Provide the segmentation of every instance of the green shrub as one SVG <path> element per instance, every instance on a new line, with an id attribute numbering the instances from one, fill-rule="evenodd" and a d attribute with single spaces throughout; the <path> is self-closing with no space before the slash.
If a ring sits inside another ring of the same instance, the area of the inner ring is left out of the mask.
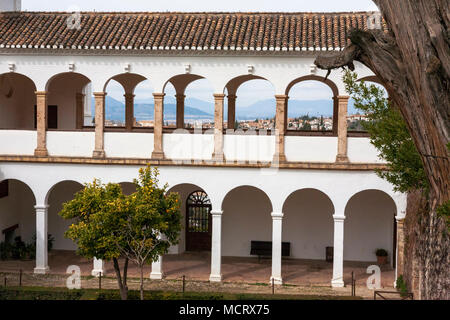
<path id="1" fill-rule="evenodd" d="M 408 289 L 405 281 L 404 280 L 402 275 L 401 275 L 397 278 L 396 283 L 396 287 L 397 289 L 400 293 L 402 297 L 405 297 L 407 295 L 408 291 Z"/>

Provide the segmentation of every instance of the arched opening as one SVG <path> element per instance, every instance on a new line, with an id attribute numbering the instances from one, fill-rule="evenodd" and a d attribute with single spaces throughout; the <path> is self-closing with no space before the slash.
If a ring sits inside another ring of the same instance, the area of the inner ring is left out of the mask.
<path id="1" fill-rule="evenodd" d="M 191 242 L 196 239 L 191 237 L 189 230 L 189 221 L 191 220 L 191 227 L 196 227 L 200 226 L 204 228 L 205 224 L 196 223 L 199 216 L 205 216 L 206 210 L 209 215 L 209 210 L 202 209 L 202 205 L 207 206 L 209 201 L 206 192 L 200 187 L 194 184 L 185 183 L 176 185 L 170 188 L 166 193 L 178 193 L 180 202 L 180 211 L 183 216 L 182 222 L 182 227 L 178 244 L 169 248 L 169 254 L 163 257 L 163 266 L 164 274 L 169 278 L 174 278 L 178 279 L 183 275 L 190 279 L 208 280 L 211 259 L 210 252 L 211 240 L 209 236 L 209 250 L 197 251 L 197 248 L 190 248 Z M 191 217 L 196 219 L 190 219 L 189 212 L 192 213 Z M 193 210 L 190 205 L 194 204 Z M 196 216 L 197 212 L 201 214 Z M 197 204 L 201 207 L 196 207 Z"/>
<path id="2" fill-rule="evenodd" d="M 264 191 L 252 186 L 240 186 L 228 192 L 223 201 L 222 206 L 223 213 L 222 228 L 222 256 L 245 257 L 250 257 L 251 241 L 272 241 L 272 222 L 271 218 L 272 206 L 271 201 Z"/>
<path id="3" fill-rule="evenodd" d="M 272 205 L 270 199 L 264 191 L 252 186 L 239 186 L 228 192 L 222 203 L 223 216 L 222 217 L 222 272 L 224 280 L 229 279 L 233 279 L 233 281 L 255 281 L 259 282 L 263 279 L 269 279 L 271 272 L 271 259 L 261 259 L 259 262 L 259 257 L 251 254 L 251 241 L 257 241 L 272 242 L 272 217 L 271 219 Z"/>
<path id="4" fill-rule="evenodd" d="M 243 75 L 230 80 L 225 87 L 225 91 L 227 95 L 225 106 L 225 117 L 227 120 L 226 125 L 227 129 L 242 130 L 248 130 L 273 129 L 275 126 L 275 116 L 276 112 L 275 99 L 275 91 L 273 85 L 266 79 L 258 76 L 248 75 Z"/>
<path id="5" fill-rule="evenodd" d="M 333 220 L 334 208 L 333 204 L 327 195 L 320 191 L 315 189 L 302 189 L 291 193 L 284 203 L 283 208 L 284 217 L 283 220 L 283 241 L 291 243 L 291 258 L 297 259 L 326 260 L 326 247 L 333 247 Z"/>
<path id="6" fill-rule="evenodd" d="M 364 124 L 367 120 L 366 113 L 362 110 L 355 107 L 353 99 L 349 99 L 349 103 L 347 121 L 347 125 L 348 131 L 352 134 L 359 133 L 367 133 L 366 129 L 364 128 Z M 387 91 L 382 84 L 381 84 L 376 76 L 368 76 L 357 80 L 362 81 L 368 86 L 372 85 L 379 89 L 384 93 L 384 97 L 387 98 L 389 97 Z"/>
<path id="7" fill-rule="evenodd" d="M 125 127 L 125 93 L 123 87 L 120 83 L 113 79 L 111 79 L 108 83 L 105 90 L 107 94 L 105 98 L 105 127 Z M 95 114 L 95 102 L 93 99 L 93 114 Z"/>
<path id="8" fill-rule="evenodd" d="M 345 211 L 344 246 L 344 260 L 366 262 L 372 264 L 377 260 L 375 253 L 376 249 L 385 249 L 388 253 L 389 264 L 392 266 L 395 259 L 395 224 L 396 206 L 394 201 L 389 195 L 382 191 L 376 190 L 365 190 L 356 194 L 348 201 Z"/>
<path id="9" fill-rule="evenodd" d="M 187 183 L 185 184 L 181 184 L 174 186 L 167 191 L 169 193 L 173 192 L 179 194 L 180 204 L 180 211 L 183 215 L 182 224 L 182 231 L 181 231 L 179 244 L 170 248 L 169 253 L 182 253 L 186 251 L 200 251 L 194 247 L 197 245 L 194 242 L 197 235 L 188 231 L 195 231 L 194 228 L 198 226 L 209 227 L 206 229 L 202 229 L 202 231 L 207 231 L 200 235 L 201 241 L 209 241 L 209 243 L 203 243 L 202 246 L 206 246 L 206 249 L 198 248 L 204 251 L 210 251 L 211 247 L 211 224 L 205 225 L 198 224 L 196 220 L 206 219 L 206 212 L 210 217 L 209 213 L 210 209 L 202 209 L 202 205 L 206 207 L 211 204 L 210 203 L 207 193 L 200 187 L 196 185 Z M 196 198 L 199 200 L 199 208 L 198 209 L 193 205 Z M 189 222 L 191 222 L 191 226 L 189 226 Z"/>
<path id="10" fill-rule="evenodd" d="M 177 75 L 168 80 L 164 88 L 165 97 L 164 108 L 164 128 L 184 128 L 188 129 L 199 128 L 207 129 L 214 128 L 214 90 L 212 84 L 205 78 L 199 75 L 188 74 Z"/>
<path id="11" fill-rule="evenodd" d="M 297 79 L 291 82 L 286 89 L 286 93 L 289 97 L 287 107 L 287 114 L 286 129 L 292 132 L 298 131 L 315 133 L 330 134 L 336 131 L 337 125 L 337 113 L 335 99 L 338 95 L 338 90 L 335 84 L 328 79 L 325 82 L 323 78 L 316 76 L 306 76 Z"/>
<path id="12" fill-rule="evenodd" d="M 133 128 L 144 127 L 153 127 L 154 111 L 154 100 L 152 95 L 153 89 L 149 80 L 139 74 L 129 73 L 125 73 L 114 76 L 106 82 L 104 90 L 107 94 L 105 98 L 105 128 L 109 129 L 118 128 L 125 128 L 130 132 Z"/>
<path id="13" fill-rule="evenodd" d="M 134 90 L 134 94 L 133 123 L 133 128 L 148 128 L 154 126 L 154 99 L 153 95 L 154 89 L 150 81 L 148 80 L 143 80 L 137 84 Z"/>
<path id="14" fill-rule="evenodd" d="M 18 247 L 26 246 L 27 250 L 21 251 L 18 257 L 19 252 L 12 250 L 6 250 L 2 249 L 0 253 L 2 256 L 0 260 L 7 259 L 27 259 L 34 256 L 35 252 L 33 246 L 35 239 L 36 232 L 35 207 L 36 201 L 33 192 L 27 184 L 19 180 L 13 179 L 8 179 L 0 182 L 0 242 L 6 244 Z M 35 266 L 31 263 L 26 267 L 31 270 Z"/>
<path id="15" fill-rule="evenodd" d="M 92 125 L 92 120 L 93 114 L 90 113 L 90 95 L 91 97 L 90 81 L 87 77 L 81 74 L 70 72 L 55 75 L 47 82 L 46 89 L 48 93 L 47 102 L 47 126 L 48 130 L 70 130 L 81 129 L 86 125 Z"/>
<path id="16" fill-rule="evenodd" d="M 64 235 L 68 228 L 75 221 L 71 220 L 67 220 L 60 216 L 59 213 L 62 209 L 64 203 L 72 200 L 77 192 L 83 190 L 83 185 L 78 182 L 67 180 L 58 183 L 52 187 L 47 196 L 47 202 L 49 206 L 48 211 L 48 234 L 53 240 L 52 248 L 57 251 L 50 251 L 49 259 L 57 254 L 59 258 L 68 255 L 73 256 L 73 253 L 77 248 L 76 244 L 71 240 L 66 238 Z M 68 251 L 73 251 L 70 253 L 66 252 Z"/>
<path id="17" fill-rule="evenodd" d="M 5 73 L 0 75 L 0 129 L 34 130 L 34 107 L 36 104 L 36 87 L 33 81 L 29 78 L 21 74 L 15 73 Z"/>

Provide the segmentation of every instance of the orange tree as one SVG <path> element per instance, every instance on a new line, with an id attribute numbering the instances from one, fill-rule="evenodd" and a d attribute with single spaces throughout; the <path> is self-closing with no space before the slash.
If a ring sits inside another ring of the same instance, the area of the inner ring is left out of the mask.
<path id="1" fill-rule="evenodd" d="M 119 184 L 101 184 L 100 180 L 95 180 L 75 195 L 74 199 L 64 204 L 62 210 L 59 214 L 66 219 L 76 219 L 64 235 L 78 244 L 77 254 L 87 258 L 97 258 L 113 262 L 122 300 L 127 298 L 128 293 L 127 280 L 128 261 L 132 261 L 137 264 L 140 270 L 140 283 L 141 299 L 143 299 L 143 269 L 145 265 L 157 260 L 159 255 L 166 254 L 170 246 L 178 243 L 181 226 L 180 202 L 176 193 L 167 193 L 168 184 L 160 188 L 158 178 L 158 169 L 148 166 L 139 170 L 139 178 L 134 180 L 136 192 L 128 196 L 123 194 Z M 125 258 L 122 275 L 118 258 Z"/>

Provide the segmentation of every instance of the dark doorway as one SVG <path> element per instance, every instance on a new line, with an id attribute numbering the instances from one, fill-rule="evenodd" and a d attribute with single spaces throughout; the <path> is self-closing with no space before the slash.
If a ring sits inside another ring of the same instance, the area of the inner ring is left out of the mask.
<path id="1" fill-rule="evenodd" d="M 207 194 L 202 191 L 196 191 L 188 195 L 186 207 L 186 251 L 211 251 L 211 223 L 212 225 L 210 210 L 211 212 L 211 203 Z"/>

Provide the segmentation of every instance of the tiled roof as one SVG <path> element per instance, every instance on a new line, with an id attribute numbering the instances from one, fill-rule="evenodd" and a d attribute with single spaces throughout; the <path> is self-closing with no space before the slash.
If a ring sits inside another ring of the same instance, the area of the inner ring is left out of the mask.
<path id="1" fill-rule="evenodd" d="M 185 13 L 178 12 L 170 13 L 111 13 L 89 12 L 81 13 L 80 28 L 68 28 L 68 21 L 71 13 L 29 12 L 0 13 L 0 48 L 96 50 L 136 50 L 149 51 L 153 50 L 174 51 L 208 50 L 223 51 L 297 51 L 341 50 L 348 42 L 347 35 L 352 28 L 367 29 L 367 21 L 372 12 L 339 13 Z"/>

